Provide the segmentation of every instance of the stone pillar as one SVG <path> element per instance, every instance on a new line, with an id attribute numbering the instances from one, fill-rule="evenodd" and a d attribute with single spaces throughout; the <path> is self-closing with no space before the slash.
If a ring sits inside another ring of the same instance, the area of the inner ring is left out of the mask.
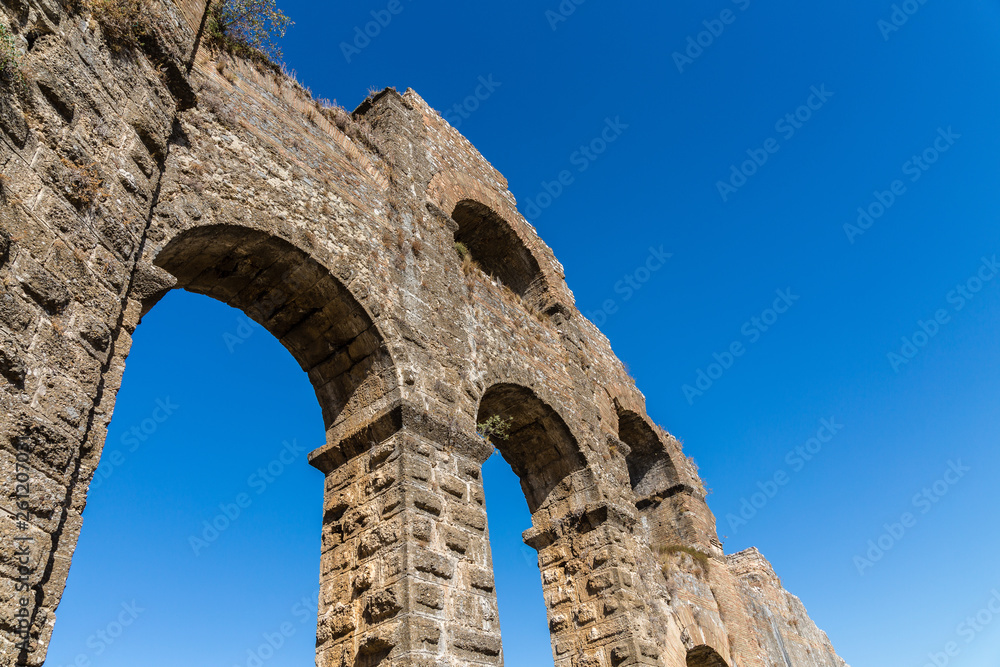
<path id="1" fill-rule="evenodd" d="M 637 578 L 631 531 L 635 518 L 607 504 L 598 502 L 582 508 L 568 508 L 569 512 L 553 514 L 550 510 L 538 510 L 533 518 L 535 526 L 524 533 L 525 543 L 537 549 L 556 667 L 622 667 L 634 665 L 658 665 L 659 652 L 647 627 L 649 618 Z"/>
<path id="2" fill-rule="evenodd" d="M 317 665 L 328 667 L 447 665 L 503 665 L 496 597 L 494 587 L 480 467 L 486 453 L 483 443 L 477 453 L 431 438 L 421 430 L 403 426 L 397 412 L 391 427 L 380 430 L 390 434 L 372 439 L 357 437 L 313 453 L 313 463 L 326 473 Z"/>

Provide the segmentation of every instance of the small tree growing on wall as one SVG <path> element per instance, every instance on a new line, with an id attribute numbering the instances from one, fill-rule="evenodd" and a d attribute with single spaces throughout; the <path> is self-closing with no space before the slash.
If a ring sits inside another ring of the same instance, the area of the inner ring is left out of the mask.
<path id="1" fill-rule="evenodd" d="M 209 8 L 209 14 L 206 27 L 210 45 L 231 54 L 244 57 L 261 64 L 274 65 L 281 61 L 282 53 L 278 42 L 293 23 L 281 10 L 277 9 L 275 0 L 214 0 Z"/>
<path id="2" fill-rule="evenodd" d="M 495 449 L 496 445 L 495 440 L 507 440 L 509 436 L 509 430 L 513 421 L 513 418 L 504 418 L 498 415 L 492 415 L 483 422 L 477 423 L 477 434 Z"/>

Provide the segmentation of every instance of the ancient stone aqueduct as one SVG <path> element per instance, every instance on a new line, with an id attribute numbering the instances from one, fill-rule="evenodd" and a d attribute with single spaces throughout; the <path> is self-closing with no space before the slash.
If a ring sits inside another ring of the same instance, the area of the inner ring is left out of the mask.
<path id="1" fill-rule="evenodd" d="M 520 214 L 503 176 L 413 91 L 374 93 L 352 114 L 324 109 L 288 78 L 230 59 L 222 62 L 200 42 L 204 0 L 150 0 L 162 24 L 140 50 L 112 52 L 97 22 L 67 11 L 58 0 L 3 0 L 0 13 L 26 55 L 27 90 L 0 94 L 0 471 L 0 665 L 39 665 L 43 662 L 131 341 L 141 316 L 172 288 L 192 289 L 241 309 L 277 337 L 308 373 L 325 416 L 326 443 L 311 454 L 311 463 L 326 474 L 316 664 L 331 667 L 503 664 L 480 466 L 491 450 L 475 433 L 477 422 L 493 414 L 513 419 L 510 438 L 498 447 L 519 477 L 534 519 L 523 540 L 537 551 L 557 667 L 667 666 L 832 667 L 845 664 L 756 549 L 724 556 L 702 483 L 676 440 L 648 419 L 641 395 L 600 332 L 577 311 L 557 259 Z M 465 243 L 477 265 L 462 264 L 455 241 Z"/>

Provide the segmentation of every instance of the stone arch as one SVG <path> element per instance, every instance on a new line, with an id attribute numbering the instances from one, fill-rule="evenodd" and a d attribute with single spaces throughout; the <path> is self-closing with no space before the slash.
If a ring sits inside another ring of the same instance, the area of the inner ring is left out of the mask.
<path id="1" fill-rule="evenodd" d="M 388 406 L 399 384 L 392 356 L 381 332 L 371 316 L 329 267 L 293 243 L 270 233 L 238 225 L 217 224 L 195 227 L 178 232 L 153 255 L 151 263 L 165 274 L 145 266 L 137 270 L 135 298 L 145 313 L 170 289 L 180 288 L 215 299 L 239 309 L 277 338 L 307 373 L 321 407 L 328 440 L 337 446 L 334 454 L 328 453 L 320 466 L 312 456 L 310 461 L 321 469 L 338 463 L 337 457 L 360 459 L 373 444 L 399 428 L 393 421 L 398 413 Z M 376 655 L 383 645 L 372 639 L 359 650 L 359 655 Z M 100 450 L 96 451 L 93 468 L 89 462 L 85 464 L 92 475 Z M 337 508 L 326 507 L 325 518 L 337 512 Z M 330 606 L 321 599 L 321 611 Z"/>
<path id="2" fill-rule="evenodd" d="M 551 509 L 563 495 L 570 493 L 570 476 L 585 469 L 585 460 L 574 437 L 566 424 L 556 411 L 529 388 L 515 384 L 500 383 L 489 388 L 480 400 L 477 422 L 482 422 L 493 415 L 510 420 L 509 438 L 493 443 L 520 480 L 532 515 L 543 509 Z"/>
<path id="3" fill-rule="evenodd" d="M 677 566 L 675 554 L 687 549 L 693 549 L 707 556 L 722 557 L 722 547 L 716 535 L 715 520 L 706 503 L 704 490 L 681 451 L 676 439 L 655 428 L 643 414 L 625 408 L 616 400 L 619 428 L 619 440 L 629 447 L 625 459 L 634 504 L 654 552 L 668 578 Z M 683 599 L 687 594 L 682 592 L 678 597 Z"/>
<path id="4" fill-rule="evenodd" d="M 446 168 L 435 175 L 426 189 L 428 200 L 457 223 L 456 240 L 467 244 L 476 260 L 488 273 L 492 273 L 534 305 L 548 312 L 561 312 L 567 315 L 573 311 L 574 299 L 563 278 L 563 269 L 552 252 L 538 237 L 534 229 L 518 212 L 513 198 L 508 192 L 502 193 L 468 174 Z M 512 273 L 508 267 L 504 267 L 502 258 L 504 254 L 520 257 L 520 277 L 506 277 L 491 267 L 503 267 L 506 272 Z M 483 233 L 486 241 L 477 253 L 474 247 L 477 233 Z M 490 248 L 489 236 L 502 241 L 502 247 Z M 514 284 L 525 285 L 524 291 L 519 293 Z M 473 245 L 462 239 L 467 236 L 473 236 Z M 482 230 L 472 234 L 461 228 Z M 505 180 L 500 186 L 506 188 Z"/>
<path id="5" fill-rule="evenodd" d="M 631 485 L 637 500 L 678 488 L 681 482 L 677 468 L 668 451 L 654 430 L 640 414 L 618 407 L 619 427 L 619 439 L 631 448 L 626 460 Z"/>
<path id="6" fill-rule="evenodd" d="M 544 292 L 545 284 L 537 261 L 511 227 L 492 209 L 478 201 L 466 199 L 459 202 L 450 215 L 459 226 L 454 236 L 455 241 L 465 245 L 473 258 L 485 272 L 498 279 L 517 294 L 534 302 L 538 300 Z"/>
<path id="7" fill-rule="evenodd" d="M 579 441 L 557 410 L 527 386 L 502 382 L 489 387 L 480 400 L 478 422 L 495 415 L 511 420 L 509 437 L 494 444 L 519 477 L 532 515 L 533 526 L 523 533 L 524 542 L 537 551 L 553 651 L 558 664 L 568 654 L 580 655 L 580 663 L 602 667 L 622 664 L 644 652 L 654 656 L 654 648 L 640 648 L 630 636 L 633 619 L 624 602 L 631 593 L 633 579 L 627 571 L 625 550 L 615 546 L 628 541 L 632 524 L 631 515 L 616 508 L 604 497 L 600 480 L 589 467 Z"/>
<path id="8" fill-rule="evenodd" d="M 706 645 L 701 645 L 693 648 L 688 651 L 686 661 L 687 667 L 728 667 L 726 661 L 712 648 Z"/>
<path id="9" fill-rule="evenodd" d="M 175 287 L 212 297 L 239 309 L 264 327 L 286 347 L 310 378 L 322 408 L 327 431 L 347 421 L 357 407 L 368 406 L 391 391 L 397 384 L 392 360 L 383 338 L 369 315 L 342 283 L 324 266 L 304 251 L 284 239 L 253 229 L 229 225 L 208 225 L 184 231 L 173 237 L 155 257 L 154 264 L 172 275 L 177 281 Z"/>

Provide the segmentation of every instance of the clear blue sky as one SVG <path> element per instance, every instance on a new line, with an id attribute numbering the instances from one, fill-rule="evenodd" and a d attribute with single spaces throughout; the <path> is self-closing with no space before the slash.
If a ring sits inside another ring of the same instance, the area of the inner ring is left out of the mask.
<path id="1" fill-rule="evenodd" d="M 532 221 L 563 263 L 581 309 L 594 315 L 646 395 L 651 416 L 683 441 L 700 465 L 728 552 L 757 545 L 852 667 L 891 665 L 922 667 L 954 641 L 948 665 L 979 667 L 1000 654 L 1000 619 L 967 626 L 1000 587 L 996 522 L 1000 428 L 1000 276 L 977 284 L 983 259 L 1000 253 L 1000 133 L 997 129 L 1000 5 L 994 0 L 910 3 L 916 11 L 895 31 L 892 2 L 802 3 L 716 0 L 710 3 L 585 2 L 554 29 L 544 13 L 559 1 L 486 3 L 401 1 L 403 9 L 349 64 L 339 45 L 389 2 L 281 3 L 296 23 L 285 42 L 286 60 L 313 92 L 353 108 L 371 87 L 412 87 L 442 112 L 474 93 L 480 76 L 500 83 L 459 128 L 507 178 L 523 209 L 564 169 L 572 170 L 574 182 Z M 279 456 L 284 440 L 311 448 L 323 441 L 321 417 L 307 379 L 277 342 L 259 328 L 230 354 L 222 336 L 236 331 L 238 313 L 205 298 L 175 292 L 154 309 L 138 331 L 109 440 L 110 450 L 166 396 L 181 406 L 94 492 L 55 635 L 50 665 L 69 665 L 78 653 L 91 655 L 96 665 L 246 665 L 248 651 L 287 621 L 295 631 L 266 666 L 311 664 L 315 620 L 295 603 L 315 596 L 322 478 L 300 456 L 261 495 L 247 477 Z M 551 665 L 536 568 L 518 543 L 528 515 L 510 472 L 491 461 L 487 488 L 508 665 Z M 195 558 L 186 538 L 225 503 L 249 490 L 253 501 L 240 518 Z M 85 642 L 134 599 L 146 609 L 99 658 Z M 628 125 L 597 159 L 580 161 L 579 148 L 599 136 L 608 118 Z M 652 276 L 634 273 L 660 245 L 674 256 Z M 687 61 L 674 56 L 709 28 L 719 32 Z M 827 441 L 809 460 L 794 451 L 819 433 Z M 736 342 L 743 345 L 729 368 L 712 367 Z M 879 539 L 889 548 L 879 560 L 859 561 Z M 731 173 L 756 156 L 745 183 Z M 858 227 L 859 206 L 877 215 Z"/>

